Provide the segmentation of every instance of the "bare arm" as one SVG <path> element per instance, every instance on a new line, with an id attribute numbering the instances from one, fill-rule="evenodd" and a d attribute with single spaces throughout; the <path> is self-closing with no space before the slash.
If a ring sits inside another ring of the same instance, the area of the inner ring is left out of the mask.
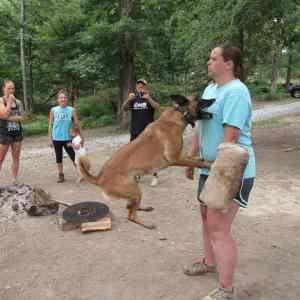
<path id="1" fill-rule="evenodd" d="M 53 142 L 52 141 L 52 132 L 53 118 L 53 114 L 51 110 L 49 114 L 48 125 L 48 137 L 50 146 L 52 146 Z"/>
<path id="2" fill-rule="evenodd" d="M 75 127 L 77 127 L 79 131 L 80 137 L 81 135 L 82 142 L 81 142 L 83 146 L 84 142 L 84 138 L 82 134 L 82 132 L 79 121 L 78 115 L 76 109 L 74 109 L 73 112 L 73 120 Z"/>
<path id="3" fill-rule="evenodd" d="M 8 121 L 17 122 L 24 122 L 27 118 L 24 113 L 24 109 L 21 101 L 17 100 L 15 100 L 17 105 L 18 105 L 19 111 L 18 110 L 19 115 L 11 116 L 10 115 L 7 119 Z"/>
<path id="4" fill-rule="evenodd" d="M 158 110 L 160 108 L 160 104 L 151 97 L 150 94 L 146 93 L 143 97 L 144 99 L 148 100 L 149 104 L 151 105 L 153 109 Z"/>
<path id="5" fill-rule="evenodd" d="M 13 98 L 12 97 L 14 96 L 10 96 L 8 99 L 8 101 L 7 101 L 5 106 L 4 104 L 4 100 L 5 99 L 1 98 L 0 105 L 0 118 L 5 119 L 7 119 L 9 117 L 11 110 L 12 102 Z"/>
<path id="6" fill-rule="evenodd" d="M 189 152 L 189 154 L 188 155 L 192 157 L 196 155 L 199 151 L 199 141 L 198 132 L 199 131 L 195 130 L 192 137 L 191 146 Z"/>
<path id="7" fill-rule="evenodd" d="M 240 135 L 240 130 L 239 128 L 228 125 L 224 125 L 224 142 L 235 143 L 237 143 L 239 139 Z"/>
<path id="8" fill-rule="evenodd" d="M 130 93 L 129 96 L 125 102 L 123 103 L 122 108 L 122 109 L 126 111 L 129 110 L 131 102 L 134 98 L 135 97 L 134 93 Z"/>
<path id="9" fill-rule="evenodd" d="M 193 157 L 199 152 L 199 141 L 198 130 L 196 129 L 193 134 L 192 138 L 191 145 L 190 149 L 188 153 L 188 156 Z M 190 167 L 187 167 L 185 173 L 187 178 L 193 180 L 194 178 L 194 168 Z"/>
<path id="10" fill-rule="evenodd" d="M 11 116 L 7 118 L 8 121 L 17 122 L 21 122 L 25 121 L 26 117 L 24 116 Z"/>

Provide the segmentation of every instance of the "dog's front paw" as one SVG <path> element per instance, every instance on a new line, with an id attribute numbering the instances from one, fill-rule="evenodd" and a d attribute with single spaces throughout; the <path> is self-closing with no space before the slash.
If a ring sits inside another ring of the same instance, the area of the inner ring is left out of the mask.
<path id="1" fill-rule="evenodd" d="M 144 227 L 148 229 L 151 229 L 152 230 L 157 228 L 156 225 L 153 224 L 149 225 L 144 224 Z"/>
<path id="2" fill-rule="evenodd" d="M 150 206 L 146 206 L 148 207 L 140 207 L 136 210 L 140 211 L 144 211 L 149 212 L 154 210 L 154 208 Z"/>

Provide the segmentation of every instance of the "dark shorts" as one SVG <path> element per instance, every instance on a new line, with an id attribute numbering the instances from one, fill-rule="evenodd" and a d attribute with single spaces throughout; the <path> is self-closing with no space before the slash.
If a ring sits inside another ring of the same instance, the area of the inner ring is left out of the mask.
<path id="1" fill-rule="evenodd" d="M 62 163 L 63 155 L 63 147 L 72 161 L 75 162 L 75 153 L 72 146 L 70 146 L 68 145 L 72 142 L 70 141 L 57 141 L 53 140 L 53 144 L 55 151 L 56 159 L 56 163 Z"/>
<path id="2" fill-rule="evenodd" d="M 235 197 L 234 200 L 235 201 L 240 205 L 240 207 L 246 208 L 248 203 L 248 199 L 254 183 L 254 178 L 246 178 L 242 180 L 242 183 L 239 191 Z M 199 180 L 198 189 L 197 198 L 201 205 L 205 205 L 199 198 L 201 192 L 205 182 L 208 177 L 208 175 L 200 175 Z"/>
<path id="3" fill-rule="evenodd" d="M 0 144 L 5 145 L 10 145 L 15 143 L 22 142 L 23 138 L 23 137 L 22 133 L 21 135 L 12 135 L 0 134 Z"/>

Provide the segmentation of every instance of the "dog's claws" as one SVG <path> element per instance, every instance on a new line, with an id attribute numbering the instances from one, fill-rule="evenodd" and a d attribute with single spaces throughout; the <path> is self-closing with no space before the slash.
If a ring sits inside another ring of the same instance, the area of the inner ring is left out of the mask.
<path id="1" fill-rule="evenodd" d="M 153 224 L 149 225 L 144 224 L 142 225 L 141 223 L 142 226 L 148 229 L 152 230 L 157 228 L 156 225 Z"/>
<path id="2" fill-rule="evenodd" d="M 152 230 L 157 228 L 156 225 L 152 224 L 153 225 L 146 226 L 144 226 L 148 229 Z"/>
<path id="3" fill-rule="evenodd" d="M 154 210 L 154 208 L 150 206 L 146 207 L 141 207 L 136 210 L 140 211 L 144 211 L 149 212 Z"/>
<path id="4" fill-rule="evenodd" d="M 157 227 L 153 224 L 149 225 L 143 224 L 145 223 L 141 221 L 136 219 L 132 219 L 128 218 L 128 220 L 133 222 L 144 227 L 144 228 L 151 229 L 151 230 L 156 228 Z"/>

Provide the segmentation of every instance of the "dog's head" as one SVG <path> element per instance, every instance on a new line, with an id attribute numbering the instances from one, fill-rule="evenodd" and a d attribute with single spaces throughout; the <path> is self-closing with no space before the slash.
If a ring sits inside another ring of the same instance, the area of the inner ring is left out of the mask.
<path id="1" fill-rule="evenodd" d="M 191 96 L 187 97 L 180 95 L 171 95 L 170 97 L 175 104 L 176 109 L 182 113 L 186 122 L 192 126 L 193 128 L 195 125 L 195 121 L 203 119 L 208 119 L 212 117 L 212 114 L 208 112 L 203 111 L 203 109 L 208 107 L 212 104 L 214 103 L 215 99 L 203 99 L 199 98 L 196 96 Z"/>

